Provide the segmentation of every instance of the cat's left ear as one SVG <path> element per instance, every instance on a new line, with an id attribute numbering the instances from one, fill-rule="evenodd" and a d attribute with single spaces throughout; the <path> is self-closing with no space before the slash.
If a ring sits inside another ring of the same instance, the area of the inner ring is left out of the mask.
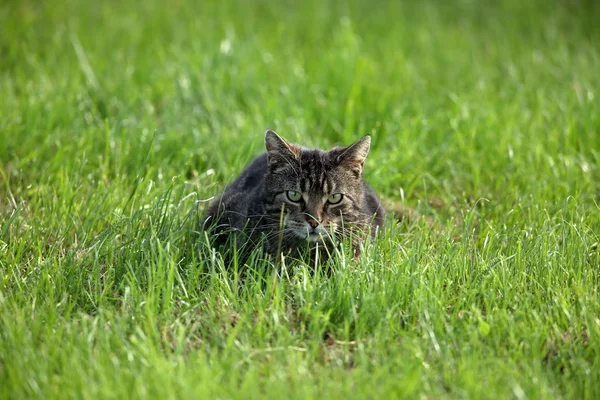
<path id="1" fill-rule="evenodd" d="M 276 168 L 278 164 L 289 164 L 290 160 L 298 159 L 300 152 L 300 147 L 297 145 L 288 143 L 288 142 L 276 133 L 271 130 L 267 130 L 265 136 L 265 144 L 267 152 L 269 164 L 271 168 Z"/>
<path id="2" fill-rule="evenodd" d="M 371 138 L 367 135 L 362 138 L 353 144 L 343 149 L 341 153 L 337 158 L 338 163 L 348 165 L 358 177 L 361 175 L 364 163 L 368 154 L 370 147 Z"/>

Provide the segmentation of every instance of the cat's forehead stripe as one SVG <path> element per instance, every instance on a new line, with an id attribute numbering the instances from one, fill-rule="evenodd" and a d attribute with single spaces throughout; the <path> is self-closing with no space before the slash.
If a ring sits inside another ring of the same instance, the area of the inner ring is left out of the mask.
<path id="1" fill-rule="evenodd" d="M 308 179 L 304 179 L 303 191 L 306 192 L 308 192 L 310 188 L 310 181 Z"/>
<path id="2" fill-rule="evenodd" d="M 329 181 L 324 176 L 322 188 L 324 193 L 328 193 L 329 189 Z"/>
<path id="3" fill-rule="evenodd" d="M 318 171 L 316 167 L 309 170 L 305 170 L 305 176 L 302 181 L 300 185 L 304 192 L 325 192 L 328 188 L 328 182 L 327 175 L 324 170 Z"/>

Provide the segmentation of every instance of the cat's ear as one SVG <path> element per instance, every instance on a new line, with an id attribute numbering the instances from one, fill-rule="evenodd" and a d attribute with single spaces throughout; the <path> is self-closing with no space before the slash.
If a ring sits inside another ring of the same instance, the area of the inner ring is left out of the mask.
<path id="1" fill-rule="evenodd" d="M 368 154 L 370 147 L 371 138 L 367 135 L 348 147 L 342 149 L 340 154 L 337 158 L 338 163 L 346 165 L 354 172 L 357 177 L 361 175 L 364 163 Z"/>
<path id="2" fill-rule="evenodd" d="M 298 159 L 300 152 L 300 147 L 297 145 L 288 143 L 288 142 L 272 130 L 267 130 L 265 136 L 265 142 L 269 163 L 271 165 L 279 161 L 289 162 L 290 157 L 294 159 Z"/>

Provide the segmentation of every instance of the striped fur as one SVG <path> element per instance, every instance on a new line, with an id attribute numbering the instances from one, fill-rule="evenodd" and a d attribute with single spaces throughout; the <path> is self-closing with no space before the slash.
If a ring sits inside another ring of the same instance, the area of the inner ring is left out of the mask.
<path id="1" fill-rule="evenodd" d="M 306 149 L 286 141 L 270 129 L 265 136 L 266 152 L 256 158 L 208 209 L 203 227 L 216 236 L 217 244 L 224 245 L 234 238 L 239 247 L 253 248 L 260 244 L 270 254 L 287 254 L 308 248 L 327 247 L 343 236 L 363 237 L 369 231 L 373 236 L 383 223 L 385 212 L 375 193 L 362 179 L 362 170 L 370 145 L 370 137 L 366 136 L 348 147 L 339 147 L 326 151 L 318 149 Z"/>

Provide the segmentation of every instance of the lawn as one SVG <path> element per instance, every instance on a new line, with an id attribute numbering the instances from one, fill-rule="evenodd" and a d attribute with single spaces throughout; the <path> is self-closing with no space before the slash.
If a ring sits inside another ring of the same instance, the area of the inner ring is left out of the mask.
<path id="1" fill-rule="evenodd" d="M 592 399 L 600 396 L 600 4 L 591 0 L 421 1 L 185 1 L 6 0 L 0 3 L 0 399 L 199 398 L 505 398 Z M 358 262 L 343 247 L 333 260 L 331 275 L 298 262 L 276 268 L 270 260 L 256 255 L 245 264 L 225 265 L 198 224 L 209 199 L 225 187 L 263 147 L 266 128 L 307 146 L 325 148 L 373 136 L 364 176 L 392 209 L 411 215 L 399 223 L 391 218 L 382 235 L 366 245 Z"/>

